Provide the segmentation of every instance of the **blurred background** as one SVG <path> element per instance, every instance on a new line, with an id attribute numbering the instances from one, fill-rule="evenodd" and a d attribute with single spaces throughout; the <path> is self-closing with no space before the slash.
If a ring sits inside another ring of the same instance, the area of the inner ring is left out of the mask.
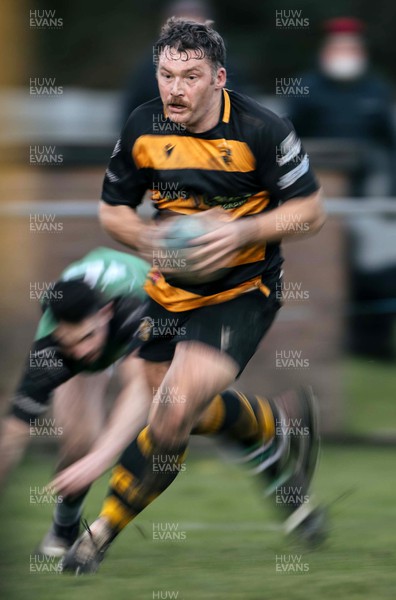
<path id="1" fill-rule="evenodd" d="M 329 218 L 319 237 L 285 245 L 285 283 L 279 293 L 285 302 L 281 315 L 237 385 L 250 392 L 273 393 L 294 383 L 312 382 L 320 398 L 322 426 L 332 467 L 322 475 L 325 489 L 340 473 L 340 465 L 348 462 L 351 474 L 360 472 L 359 485 L 370 478 L 366 464 L 376 455 L 372 468 L 377 474 L 394 453 L 396 434 L 395 374 L 396 256 L 396 47 L 394 43 L 396 4 L 388 0 L 335 0 L 330 4 L 310 0 L 256 1 L 179 2 L 118 0 L 117 4 L 98 0 L 61 0 L 53 1 L 3 0 L 0 27 L 0 244 L 2 259 L 0 396 L 4 407 L 15 385 L 39 317 L 39 305 L 34 290 L 42 290 L 67 264 L 99 245 L 117 246 L 100 228 L 96 215 L 104 171 L 118 134 L 132 108 L 156 95 L 152 48 L 162 22 L 172 14 L 200 19 L 213 18 L 228 47 L 229 88 L 248 93 L 273 111 L 292 120 L 323 186 Z M 140 209 L 147 218 L 151 212 L 149 200 Z M 392 481 L 389 493 L 394 497 L 395 486 Z M 205 444 L 196 449 L 205 456 Z M 355 523 L 357 537 L 361 523 Z"/>

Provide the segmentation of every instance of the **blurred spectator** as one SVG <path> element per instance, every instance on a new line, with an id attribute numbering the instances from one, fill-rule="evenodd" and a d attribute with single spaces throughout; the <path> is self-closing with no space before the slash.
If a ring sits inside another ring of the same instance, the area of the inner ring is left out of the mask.
<path id="1" fill-rule="evenodd" d="M 127 83 L 124 95 L 121 119 L 121 125 L 122 127 L 132 111 L 138 106 L 158 96 L 159 95 L 157 83 L 155 75 L 155 67 L 152 46 L 149 46 L 141 57 L 140 61 L 135 69 L 131 74 Z M 176 0 L 165 4 L 165 8 L 162 12 L 159 27 L 171 16 L 202 22 L 214 19 L 213 11 L 210 4 L 207 0 Z M 227 63 L 227 87 L 241 92 L 248 85 L 246 81 L 242 76 L 239 69 L 228 58 Z M 234 85 L 237 80 L 238 86 Z"/>
<path id="2" fill-rule="evenodd" d="M 326 36 L 320 50 L 317 68 L 302 76 L 302 84 L 307 87 L 309 93 L 303 97 L 290 98 L 289 111 L 290 117 L 300 137 L 311 138 L 342 138 L 357 142 L 360 155 L 355 168 L 350 174 L 349 185 L 349 195 L 358 197 L 372 195 L 396 195 L 396 180 L 394 167 L 396 152 L 396 131 L 392 113 L 392 93 L 389 85 L 369 69 L 368 53 L 363 35 L 364 24 L 357 19 L 344 17 L 330 20 L 325 23 Z"/>
<path id="3" fill-rule="evenodd" d="M 357 19 L 342 17 L 325 22 L 326 35 L 320 51 L 317 68 L 302 77 L 303 85 L 308 87 L 308 96 L 292 99 L 289 106 L 290 117 L 301 137 L 310 138 L 337 138 L 356 142 L 355 165 L 349 173 L 349 195 L 359 197 L 396 195 L 396 132 L 392 112 L 392 97 L 389 85 L 369 69 L 368 53 L 363 35 L 364 24 Z M 348 221 L 348 253 L 351 314 L 348 323 L 348 349 L 353 353 L 373 358 L 390 359 L 394 356 L 393 324 L 396 312 L 396 221 L 384 215 L 364 216 L 364 206 L 361 214 Z"/>

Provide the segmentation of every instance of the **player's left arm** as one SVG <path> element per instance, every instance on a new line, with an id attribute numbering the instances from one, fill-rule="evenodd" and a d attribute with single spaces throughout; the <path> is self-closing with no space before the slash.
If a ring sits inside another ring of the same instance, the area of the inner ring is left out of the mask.
<path id="1" fill-rule="evenodd" d="M 263 215 L 251 218 L 238 223 L 238 230 L 239 242 L 242 245 L 253 242 L 276 242 L 286 238 L 292 238 L 297 239 L 303 236 L 316 234 L 323 226 L 326 218 L 323 204 L 321 188 L 308 196 L 293 198 L 276 208 Z"/>
<path id="2" fill-rule="evenodd" d="M 239 242 L 243 245 L 247 242 L 262 242 L 267 243 L 278 242 L 285 238 L 300 238 L 305 235 L 313 235 L 319 231 L 325 222 L 325 213 L 323 205 L 321 189 L 312 170 L 309 157 L 304 148 L 290 121 L 272 115 L 271 119 L 258 131 L 256 141 L 257 172 L 260 183 L 269 191 L 272 204 L 278 204 L 275 208 L 269 210 L 258 216 L 240 220 L 238 224 Z"/>
<path id="3" fill-rule="evenodd" d="M 228 266 L 233 254 L 248 244 L 278 242 L 285 238 L 299 238 L 303 235 L 311 235 L 317 233 L 325 222 L 325 215 L 320 187 L 311 169 L 308 157 L 290 122 L 281 119 L 273 115 L 272 119 L 257 133 L 255 153 L 257 166 L 257 178 L 261 187 L 269 193 L 272 208 L 262 213 L 227 222 L 223 226 L 197 239 L 195 243 L 200 245 L 193 255 L 196 269 L 209 271 Z M 223 214 L 221 218 L 227 220 L 227 215 Z M 215 209 L 214 214 L 219 210 Z"/>

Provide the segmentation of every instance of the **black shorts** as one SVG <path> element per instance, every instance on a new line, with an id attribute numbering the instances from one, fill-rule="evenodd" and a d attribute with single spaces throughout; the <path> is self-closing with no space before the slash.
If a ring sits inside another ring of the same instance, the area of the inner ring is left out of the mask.
<path id="1" fill-rule="evenodd" d="M 239 376 L 255 352 L 261 340 L 273 322 L 280 305 L 280 303 L 273 291 L 268 298 L 258 289 L 239 296 L 229 301 L 184 312 L 170 312 L 150 298 L 144 305 L 138 335 L 142 343 L 138 355 L 145 360 L 156 362 L 171 361 L 173 357 L 177 343 L 185 341 L 197 341 L 215 348 L 231 357 L 240 367 Z"/>

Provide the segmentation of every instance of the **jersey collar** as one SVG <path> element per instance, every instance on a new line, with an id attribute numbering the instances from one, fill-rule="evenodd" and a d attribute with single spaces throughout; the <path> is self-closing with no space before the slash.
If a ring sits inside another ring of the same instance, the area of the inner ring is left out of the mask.
<path id="1" fill-rule="evenodd" d="M 223 89 L 223 107 L 222 122 L 229 123 L 231 110 L 231 104 L 230 97 L 228 92 L 229 91 L 224 88 Z"/>

